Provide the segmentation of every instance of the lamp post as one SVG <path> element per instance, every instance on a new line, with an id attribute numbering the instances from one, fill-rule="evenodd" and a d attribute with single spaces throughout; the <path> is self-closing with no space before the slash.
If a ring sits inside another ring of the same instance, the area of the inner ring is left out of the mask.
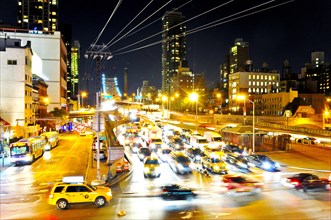
<path id="1" fill-rule="evenodd" d="M 195 102 L 196 106 L 195 107 L 195 128 L 196 126 L 195 130 L 197 133 L 197 109 L 198 95 L 198 94 L 194 92 L 190 94 L 190 100 Z"/>
<path id="2" fill-rule="evenodd" d="M 256 152 L 255 151 L 255 102 L 249 99 L 247 99 L 249 102 L 253 104 L 253 120 L 252 124 L 253 128 L 252 137 L 253 135 L 252 140 L 252 153 Z M 246 108 L 245 101 L 246 103 L 246 97 L 244 96 L 237 96 L 237 99 L 244 100 L 244 124 L 245 124 Z"/>
<path id="3" fill-rule="evenodd" d="M 243 110 L 243 125 L 247 124 L 245 123 L 246 121 L 246 103 L 245 105 L 246 101 L 245 99 L 247 98 L 243 95 L 241 95 L 237 97 L 239 100 L 243 100 L 244 105 Z"/>

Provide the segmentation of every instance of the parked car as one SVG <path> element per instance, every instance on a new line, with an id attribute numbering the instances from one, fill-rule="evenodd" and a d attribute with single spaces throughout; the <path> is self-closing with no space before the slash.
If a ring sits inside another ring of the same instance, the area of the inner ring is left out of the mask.
<path id="1" fill-rule="evenodd" d="M 106 152 L 107 151 L 101 150 L 99 152 L 99 156 L 100 160 L 106 160 L 107 159 Z M 97 160 L 97 151 L 98 150 L 94 151 L 94 160 Z"/>
<path id="2" fill-rule="evenodd" d="M 330 181 L 326 178 L 321 178 L 316 175 L 309 173 L 298 173 L 286 178 L 282 181 L 283 185 L 288 186 L 297 190 L 298 190 L 302 189 L 305 193 L 309 190 L 330 190 Z"/>
<path id="3" fill-rule="evenodd" d="M 181 186 L 177 184 L 168 184 L 170 185 L 165 185 L 161 187 L 162 191 L 161 197 L 165 200 L 184 200 L 189 199 L 189 200 L 193 199 L 197 196 L 194 192 L 193 189 Z"/>
<path id="4" fill-rule="evenodd" d="M 137 152 L 137 155 L 141 162 L 142 161 L 148 156 L 151 156 L 151 150 L 149 148 L 145 147 L 141 147 Z"/>
<path id="5" fill-rule="evenodd" d="M 275 171 L 279 170 L 280 165 L 276 162 L 269 158 L 268 156 L 260 154 L 255 154 L 253 155 L 249 155 L 245 157 L 250 165 L 253 166 L 257 167 L 264 170 L 271 171 Z"/>
<path id="6" fill-rule="evenodd" d="M 221 184 L 221 190 L 227 193 L 232 194 L 246 192 L 254 193 L 258 193 L 262 191 L 264 184 L 264 183 L 258 180 L 246 175 L 240 174 L 227 174 L 222 177 Z"/>

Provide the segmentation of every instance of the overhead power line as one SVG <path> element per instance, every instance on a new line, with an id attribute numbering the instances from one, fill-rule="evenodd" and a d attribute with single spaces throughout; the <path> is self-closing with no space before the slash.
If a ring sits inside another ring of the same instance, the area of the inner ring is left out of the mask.
<path id="1" fill-rule="evenodd" d="M 236 20 L 255 14 L 277 7 L 296 1 L 294 0 L 291 0 L 281 3 L 262 9 L 243 15 L 227 20 L 224 19 L 232 17 L 234 16 L 251 10 L 265 5 L 265 3 L 254 6 L 250 8 L 234 14 L 217 20 L 201 26 L 188 31 L 184 34 L 182 35 L 189 35 L 198 32 L 217 26 Z M 124 52 L 116 53 L 117 52 L 124 49 L 128 47 L 137 44 L 132 44 L 125 47 L 119 50 L 114 51 L 114 56 L 120 55 L 146 48 L 157 44 L 162 43 L 162 40 L 155 42 L 147 45 L 132 49 Z M 148 38 L 146 38 L 142 40 L 137 42 L 138 43 L 142 42 L 143 41 Z M 268 3 L 275 1 L 273 0 L 274 1 L 269 1 Z M 218 21 L 223 21 L 221 22 Z"/>

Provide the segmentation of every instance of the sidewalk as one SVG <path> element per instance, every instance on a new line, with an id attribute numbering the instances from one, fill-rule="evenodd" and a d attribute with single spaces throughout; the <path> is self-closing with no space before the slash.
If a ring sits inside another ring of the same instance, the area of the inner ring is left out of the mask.
<path id="1" fill-rule="evenodd" d="M 326 172 L 331 173 L 331 150 L 326 148 L 322 148 L 310 146 L 292 144 L 292 149 L 288 151 L 268 152 L 263 152 L 263 153 L 279 163 L 280 165 L 285 166 L 291 168 L 303 169 L 310 170 L 308 169 L 319 170 L 322 172 Z"/>
<path id="2" fill-rule="evenodd" d="M 109 167 L 105 161 L 100 161 L 100 179 L 103 185 L 109 186 L 113 185 L 126 178 L 130 175 L 133 169 L 129 161 L 128 160 L 128 165 L 129 171 L 124 171 L 124 158 L 121 158 L 115 161 L 111 161 L 110 172 L 111 170 L 111 176 L 109 181 L 107 181 L 108 177 L 109 169 Z M 93 164 L 89 161 L 88 166 L 86 172 L 85 179 L 88 183 L 92 183 L 92 181 L 96 181 L 97 179 L 97 162 L 93 160 Z M 120 163 L 122 172 L 117 172 L 117 167 L 119 162 Z"/>

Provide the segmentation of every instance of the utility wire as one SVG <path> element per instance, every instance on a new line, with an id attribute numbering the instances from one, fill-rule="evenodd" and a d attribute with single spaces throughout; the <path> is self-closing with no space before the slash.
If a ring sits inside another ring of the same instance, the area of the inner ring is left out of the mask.
<path id="1" fill-rule="evenodd" d="M 224 21 L 214 24 L 212 23 L 215 23 L 215 21 L 208 24 L 213 24 L 209 26 L 203 25 L 199 27 L 187 32 L 187 33 L 181 35 L 181 36 L 188 35 L 217 26 L 223 24 L 239 19 L 245 17 L 271 9 L 277 7 L 290 3 L 295 1 L 296 0 L 292 0 L 288 1 L 271 6 L 267 7 L 268 8 L 261 9 L 257 11 L 253 12 L 237 17 Z M 159 41 L 143 46 L 133 49 L 124 52 L 116 53 L 114 55 L 120 55 L 146 48 L 164 42 L 161 40 Z M 259 6 L 260 5 L 252 7 L 253 8 L 255 8 Z M 243 11 L 246 11 L 250 9 L 247 9 Z M 235 14 L 240 14 L 241 12 L 237 13 Z M 223 19 L 225 18 L 217 20 L 225 20 Z M 261 6 L 263 5 L 262 3 Z"/>
<path id="2" fill-rule="evenodd" d="M 107 21 L 100 33 L 98 35 L 96 39 L 92 45 L 92 46 L 96 45 L 97 42 L 101 36 L 105 29 L 108 24 L 115 13 L 122 2 L 124 0 L 119 0 L 111 15 L 110 16 Z"/>
<path id="3" fill-rule="evenodd" d="M 108 45 L 110 42 L 105 45 L 109 47 L 110 47 L 122 39 L 134 30 L 147 20 L 163 8 L 171 2 L 173 0 L 171 0 L 169 1 L 153 13 L 137 25 L 134 27 L 129 31 L 121 37 L 114 42 L 108 46 Z"/>
<path id="4" fill-rule="evenodd" d="M 187 22 L 197 18 L 212 11 L 217 9 L 230 3 L 234 1 L 235 0 L 231 0 L 225 3 L 215 7 L 207 11 L 193 17 L 185 21 L 179 23 L 175 25 L 170 28 L 169 29 L 169 30 L 174 28 Z M 159 32 L 143 39 L 134 43 L 124 47 L 117 50 L 113 51 L 113 53 L 120 51 L 137 44 L 147 40 L 148 39 L 153 38 L 151 37 L 159 36 L 159 34 L 163 33 L 163 30 Z"/>
<path id="5" fill-rule="evenodd" d="M 115 38 L 116 40 L 116 37 L 122 33 L 135 19 L 149 6 L 154 0 L 152 0 L 136 15 L 120 32 L 117 35 L 105 45 L 104 46 L 103 48 L 98 51 L 100 52 L 110 47 L 109 44 L 111 44 L 112 40 L 113 42 Z"/>
<path id="6" fill-rule="evenodd" d="M 162 19 L 162 15 L 161 17 L 148 24 L 141 28 L 131 33 L 124 37 L 122 38 L 126 38 L 142 30 L 158 21 Z M 169 12 L 171 13 L 178 10 L 189 3 L 193 1 L 194 0 L 191 0 L 187 2 L 180 6 L 176 8 L 175 8 L 171 11 Z"/>

